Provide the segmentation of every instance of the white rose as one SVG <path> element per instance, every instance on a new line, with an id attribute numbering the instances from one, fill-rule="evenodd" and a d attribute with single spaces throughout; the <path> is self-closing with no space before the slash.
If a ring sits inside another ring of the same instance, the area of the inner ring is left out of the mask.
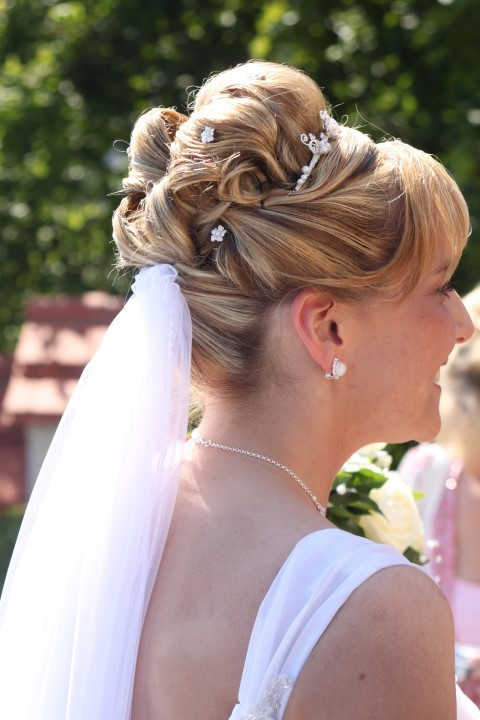
<path id="1" fill-rule="evenodd" d="M 374 463 L 368 455 L 358 452 L 354 453 L 344 465 L 342 469 L 348 472 L 355 473 L 362 469 L 370 469 L 378 473 L 382 473 L 382 468 Z"/>
<path id="2" fill-rule="evenodd" d="M 374 463 L 379 466 L 383 470 L 389 470 L 393 459 L 391 455 L 387 451 L 381 450 L 377 452 L 377 453 L 374 459 Z"/>
<path id="3" fill-rule="evenodd" d="M 424 550 L 424 537 L 423 526 L 417 506 L 410 487 L 402 481 L 397 472 L 390 472 L 386 483 L 380 488 L 371 490 L 369 494 L 372 500 L 376 502 L 383 514 L 375 512 L 358 518 L 359 523 L 368 538 L 377 542 L 392 546 L 402 553 L 410 546 L 422 554 Z"/>
<path id="4" fill-rule="evenodd" d="M 367 457 L 371 460 L 380 452 L 383 451 L 386 446 L 386 443 L 372 443 L 368 445 L 364 446 L 357 451 L 360 455 Z"/>
<path id="5" fill-rule="evenodd" d="M 392 458 L 389 453 L 385 450 L 386 443 L 374 443 L 361 448 L 350 457 L 343 467 L 346 472 L 356 472 L 361 469 L 366 468 L 378 473 L 389 469 L 392 462 Z"/>

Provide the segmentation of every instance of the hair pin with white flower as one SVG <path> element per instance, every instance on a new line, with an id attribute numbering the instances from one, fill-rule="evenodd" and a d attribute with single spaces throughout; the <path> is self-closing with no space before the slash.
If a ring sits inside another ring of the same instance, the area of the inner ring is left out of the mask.
<path id="1" fill-rule="evenodd" d="M 331 149 L 330 140 L 334 140 L 338 137 L 340 126 L 326 111 L 322 110 L 319 114 L 324 126 L 323 130 L 320 134 L 318 138 L 311 133 L 307 134 L 302 134 L 300 137 L 302 143 L 308 146 L 312 154 L 312 158 L 309 165 L 302 167 L 302 173 L 297 182 L 294 191 L 298 191 L 306 181 L 319 159 L 321 155 L 329 153 Z"/>
<path id="2" fill-rule="evenodd" d="M 223 238 L 227 231 L 221 224 L 214 228 L 211 232 L 211 236 L 210 238 L 212 242 L 222 242 Z"/>
<path id="3" fill-rule="evenodd" d="M 209 126 L 205 126 L 204 129 L 201 134 L 201 142 L 205 144 L 206 143 L 212 142 L 214 139 L 214 128 L 213 128 Z"/>

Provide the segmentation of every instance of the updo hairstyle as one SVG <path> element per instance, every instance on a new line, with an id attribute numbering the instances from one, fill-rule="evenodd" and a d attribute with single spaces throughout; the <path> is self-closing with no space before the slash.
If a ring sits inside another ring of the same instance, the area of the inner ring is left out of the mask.
<path id="1" fill-rule="evenodd" d="M 169 262 L 177 269 L 182 290 L 190 308 L 193 328 L 192 373 L 194 387 L 233 397 L 258 390 L 271 373 L 267 351 L 268 321 L 272 310 L 307 286 L 328 292 L 340 300 L 357 303 L 407 294 L 416 288 L 430 268 L 440 228 L 444 230 L 453 267 L 457 262 L 469 231 L 468 211 L 459 189 L 443 167 L 430 156 L 396 140 L 375 144 L 367 134 L 343 126 L 329 153 L 322 156 L 303 186 L 295 192 L 296 181 L 312 156 L 299 137 L 306 132 L 318 136 L 324 127 L 318 112 L 328 108 L 322 91 L 306 74 L 290 67 L 266 62 L 251 62 L 211 77 L 199 91 L 189 118 L 173 109 L 153 108 L 138 119 L 131 136 L 129 176 L 122 182 L 125 196 L 113 217 L 120 266 L 140 267 Z M 211 231 L 221 224 L 227 231 L 221 243 L 212 242 Z M 200 138 L 206 126 L 213 128 L 214 140 L 204 144 Z"/>

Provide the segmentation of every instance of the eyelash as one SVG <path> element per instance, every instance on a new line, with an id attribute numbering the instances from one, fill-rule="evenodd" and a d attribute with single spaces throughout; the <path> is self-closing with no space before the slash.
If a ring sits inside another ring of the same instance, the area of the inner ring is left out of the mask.
<path id="1" fill-rule="evenodd" d="M 448 281 L 441 287 L 437 290 L 437 292 L 443 295 L 448 297 L 450 292 L 454 291 L 455 289 L 454 285 L 453 285 L 452 281 Z"/>

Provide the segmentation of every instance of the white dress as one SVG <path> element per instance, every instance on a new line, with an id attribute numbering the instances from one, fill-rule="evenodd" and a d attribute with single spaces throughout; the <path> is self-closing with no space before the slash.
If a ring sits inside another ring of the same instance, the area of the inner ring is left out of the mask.
<path id="1" fill-rule="evenodd" d="M 239 700 L 228 720 L 281 720 L 294 684 L 317 642 L 339 609 L 348 599 L 353 590 L 379 570 L 387 567 L 410 564 L 405 558 L 392 548 L 357 537 L 337 529 L 326 529 L 309 534 L 298 543 L 281 568 L 259 609 L 250 640 L 239 691 Z M 457 689 L 457 720 L 480 720 L 480 711 Z"/>

